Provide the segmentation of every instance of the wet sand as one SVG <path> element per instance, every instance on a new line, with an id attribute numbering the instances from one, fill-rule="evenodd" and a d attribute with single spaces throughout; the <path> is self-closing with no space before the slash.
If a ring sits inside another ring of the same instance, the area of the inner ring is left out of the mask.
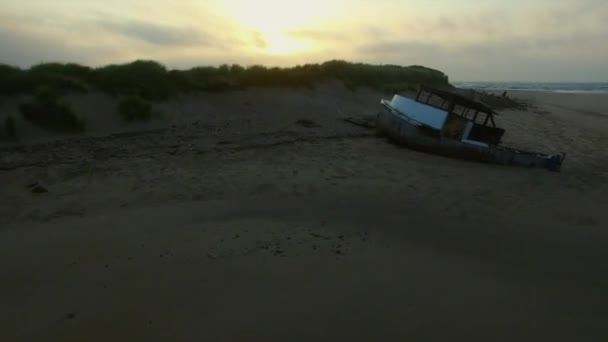
<path id="1" fill-rule="evenodd" d="M 608 319 L 608 235 L 606 225 L 608 202 L 608 95 L 510 93 L 531 103 L 528 111 L 503 111 L 496 122 L 507 129 L 505 145 L 569 154 L 561 172 L 478 164 L 419 153 L 392 145 L 366 129 L 341 122 L 340 117 L 375 114 L 380 95 L 369 92 L 354 94 L 330 88 L 317 90 L 285 91 L 277 100 L 269 90 L 181 99 L 163 106 L 182 108 L 174 126 L 147 133 L 49 143 L 2 150 L 0 233 L 0 290 L 2 301 L 0 339 L 10 341 L 204 340 L 209 341 L 244 340 L 437 340 L 524 341 L 553 340 L 604 341 L 608 336 L 604 327 Z M 23 185 L 39 178 L 50 192 L 32 195 Z M 307 118 L 320 126 L 305 127 L 295 122 Z"/>

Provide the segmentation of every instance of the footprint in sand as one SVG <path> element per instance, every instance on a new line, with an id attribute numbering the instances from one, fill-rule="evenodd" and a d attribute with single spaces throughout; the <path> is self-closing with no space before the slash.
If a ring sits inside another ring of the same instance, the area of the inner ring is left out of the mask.
<path id="1" fill-rule="evenodd" d="M 255 195 L 267 193 L 271 192 L 276 191 L 276 187 L 274 184 L 268 183 L 263 183 L 254 187 L 250 192 L 251 195 Z"/>

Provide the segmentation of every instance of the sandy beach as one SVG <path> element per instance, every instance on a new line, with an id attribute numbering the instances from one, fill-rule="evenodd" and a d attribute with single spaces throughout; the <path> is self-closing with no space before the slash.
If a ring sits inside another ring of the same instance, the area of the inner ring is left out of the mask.
<path id="1" fill-rule="evenodd" d="M 242 91 L 181 96 L 155 106 L 166 115 L 141 126 L 125 126 L 104 117 L 105 112 L 113 110 L 106 95 L 93 93 L 71 97 L 74 107 L 85 109 L 93 129 L 85 136 L 69 138 L 40 134 L 34 129 L 23 131 L 23 141 L 0 146 L 0 297 L 0 341 L 270 341 L 404 341 L 603 341 L 608 340 L 608 195 L 608 94 L 569 94 L 511 91 L 508 95 L 528 103 L 528 111 L 501 110 L 496 123 L 507 130 L 503 144 L 530 150 L 568 153 L 561 172 L 474 163 L 416 152 L 391 144 L 371 130 L 344 122 L 342 118 L 375 116 L 383 93 L 364 89 L 351 91 L 335 83 L 308 89 L 255 88 Z M 49 192 L 34 195 L 25 186 L 36 181 L 42 181 Z M 2 113 L 14 113 L 16 103 L 5 101 Z"/>

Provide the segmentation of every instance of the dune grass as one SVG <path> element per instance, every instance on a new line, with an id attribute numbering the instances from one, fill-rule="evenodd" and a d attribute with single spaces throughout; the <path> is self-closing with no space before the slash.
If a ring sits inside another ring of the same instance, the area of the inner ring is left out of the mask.
<path id="1" fill-rule="evenodd" d="M 19 110 L 25 119 L 35 125 L 49 130 L 61 132 L 74 133 L 84 131 L 85 127 L 85 122 L 73 112 L 69 105 L 63 102 L 51 91 L 43 91 L 38 92 L 30 101 L 24 102 L 19 105 Z"/>
<path id="2" fill-rule="evenodd" d="M 11 138 L 17 137 L 16 136 L 16 125 L 15 120 L 12 116 L 8 116 L 4 121 L 4 129 L 6 137 Z"/>
<path id="3" fill-rule="evenodd" d="M 128 122 L 139 121 L 146 121 L 151 118 L 153 113 L 151 104 L 144 100 L 138 97 L 133 96 L 129 96 L 118 103 L 117 108 L 118 113 L 122 116 L 124 120 Z"/>
<path id="4" fill-rule="evenodd" d="M 45 64 L 32 67 L 26 71 L 15 67 L 4 65 L 0 65 L 0 96 L 7 96 L 23 94 L 33 94 L 40 88 L 44 88 L 49 89 L 58 94 L 63 94 L 79 92 L 86 92 L 87 89 L 83 82 L 87 74 L 82 71 L 88 68 L 78 66 L 74 64 Z"/>
<path id="5" fill-rule="evenodd" d="M 23 69 L 0 64 L 0 96 L 35 93 L 38 88 L 45 87 L 61 94 L 72 92 L 83 92 L 92 87 L 116 96 L 134 96 L 149 100 L 162 100 L 182 92 L 199 91 L 227 91 L 256 86 L 265 87 L 312 87 L 317 83 L 332 79 L 340 80 L 351 89 L 365 86 L 381 90 L 405 90 L 421 83 L 437 86 L 449 86 L 448 77 L 439 71 L 419 66 L 373 65 L 335 60 L 319 64 L 309 64 L 286 68 L 257 66 L 224 65 L 217 67 L 197 67 L 186 70 L 169 70 L 158 62 L 139 60 L 131 63 L 92 68 L 75 64 L 46 63 Z"/>

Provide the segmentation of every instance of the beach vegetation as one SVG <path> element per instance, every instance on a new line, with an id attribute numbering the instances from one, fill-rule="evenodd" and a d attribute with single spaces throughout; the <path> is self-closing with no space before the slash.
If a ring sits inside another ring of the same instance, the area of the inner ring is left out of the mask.
<path id="1" fill-rule="evenodd" d="M 72 133 L 84 131 L 85 127 L 85 121 L 73 112 L 72 108 L 58 97 L 54 91 L 43 88 L 39 90 L 31 100 L 24 102 L 19 105 L 19 109 L 24 119 L 33 124 L 49 130 L 61 132 L 68 132 Z"/>
<path id="2" fill-rule="evenodd" d="M 152 107 L 150 103 L 138 97 L 134 96 L 130 96 L 123 99 L 119 102 L 117 106 L 117 110 L 124 120 L 128 122 L 139 121 L 145 121 L 149 120 L 152 116 Z"/>
<path id="3" fill-rule="evenodd" d="M 236 90 L 252 87 L 314 87 L 316 84 L 330 80 L 341 80 L 347 87 L 354 90 L 360 87 L 368 87 L 384 91 L 387 86 L 414 87 L 421 83 L 437 86 L 449 86 L 448 77 L 440 71 L 420 66 L 376 65 L 335 60 L 319 64 L 308 64 L 282 68 L 256 65 L 246 67 L 238 65 L 202 66 L 183 70 L 169 70 L 158 62 L 146 60 L 138 60 L 131 63 L 110 65 L 94 68 L 73 64 L 49 63 L 39 64 L 27 69 L 6 65 L 0 65 L 0 97 L 19 94 L 34 94 L 39 87 L 45 87 L 61 94 L 72 92 L 85 92 L 93 88 L 115 96 L 135 96 L 150 101 L 163 100 L 182 92 L 201 91 L 212 92 Z"/>
<path id="4" fill-rule="evenodd" d="M 15 120 L 12 116 L 8 116 L 4 121 L 4 125 L 5 135 L 10 138 L 14 138 L 16 135 L 16 125 Z"/>

